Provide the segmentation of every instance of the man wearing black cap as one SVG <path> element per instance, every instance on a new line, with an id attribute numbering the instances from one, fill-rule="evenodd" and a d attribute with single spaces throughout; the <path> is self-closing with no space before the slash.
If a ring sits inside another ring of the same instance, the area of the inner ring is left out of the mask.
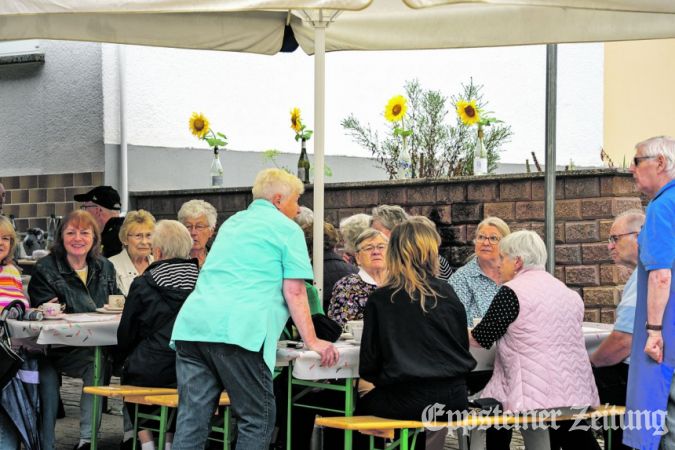
<path id="1" fill-rule="evenodd" d="M 97 186 L 88 192 L 83 194 L 74 195 L 74 201 L 82 202 L 81 209 L 85 210 L 92 214 L 98 223 L 101 231 L 102 253 L 104 257 L 110 257 L 120 253 L 122 249 L 122 245 L 119 239 L 119 230 L 125 218 L 119 217 L 121 206 L 120 196 L 116 190 L 110 186 Z"/>

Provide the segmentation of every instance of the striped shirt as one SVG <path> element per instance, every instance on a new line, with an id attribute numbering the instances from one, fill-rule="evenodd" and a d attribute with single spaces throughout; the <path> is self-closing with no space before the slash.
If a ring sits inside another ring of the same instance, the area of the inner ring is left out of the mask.
<path id="1" fill-rule="evenodd" d="M 0 311 L 8 304 L 15 300 L 23 301 L 27 309 L 29 305 L 25 298 L 23 291 L 23 285 L 21 280 L 20 273 L 16 267 L 11 264 L 0 265 Z"/>

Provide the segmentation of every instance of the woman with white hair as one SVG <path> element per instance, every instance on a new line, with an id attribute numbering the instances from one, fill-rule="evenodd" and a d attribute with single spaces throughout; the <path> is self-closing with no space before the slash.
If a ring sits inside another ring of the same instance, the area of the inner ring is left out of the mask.
<path id="1" fill-rule="evenodd" d="M 175 320 L 184 302 L 195 286 L 199 270 L 195 260 L 189 258 L 193 242 L 185 226 L 174 220 L 163 220 L 158 222 L 152 240 L 152 252 L 155 260 L 142 275 L 133 282 L 125 306 L 117 333 L 119 351 L 125 356 L 121 380 L 125 384 L 154 387 L 176 387 L 175 352 L 168 346 Z M 138 436 L 144 450 L 153 442 L 152 432 L 148 430 L 140 430 Z M 132 419 L 134 412 L 133 405 L 126 408 Z"/>
<path id="2" fill-rule="evenodd" d="M 545 244 L 535 232 L 524 230 L 509 234 L 499 244 L 499 272 L 502 285 L 480 323 L 470 331 L 471 344 L 488 349 L 497 343 L 494 371 L 493 375 L 482 393 L 482 397 L 494 398 L 501 402 L 504 410 L 514 412 L 570 406 L 599 405 L 599 400 L 582 329 L 584 305 L 580 296 L 545 270 L 547 254 Z M 564 427 L 551 433 L 552 448 L 558 448 L 557 440 L 561 439 L 569 443 L 578 438 L 576 448 L 599 448 L 591 434 L 566 433 Z M 534 433 L 530 430 L 522 430 L 527 448 L 547 449 L 549 436 Z"/>
<path id="3" fill-rule="evenodd" d="M 340 220 L 339 229 L 344 245 L 343 259 L 348 263 L 355 264 L 356 247 L 355 242 L 359 235 L 366 229 L 370 228 L 371 216 L 363 213 L 359 213 Z"/>
<path id="4" fill-rule="evenodd" d="M 198 260 L 200 269 L 203 265 L 209 250 L 207 244 L 214 234 L 217 220 L 217 211 L 211 204 L 203 200 L 195 199 L 183 204 L 179 210 L 177 215 L 178 219 L 188 230 L 191 236 L 193 243 L 190 256 Z"/>

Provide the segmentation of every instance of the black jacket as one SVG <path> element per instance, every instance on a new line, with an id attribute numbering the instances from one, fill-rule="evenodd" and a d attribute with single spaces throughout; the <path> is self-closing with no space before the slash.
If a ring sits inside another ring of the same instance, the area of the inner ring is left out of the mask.
<path id="1" fill-rule="evenodd" d="M 333 288 L 336 282 L 345 276 L 351 274 L 358 273 L 358 267 L 345 262 L 339 255 L 332 251 L 324 251 L 324 270 L 323 293 L 323 303 L 324 311 L 328 311 L 328 308 L 332 294 Z"/>
<path id="2" fill-rule="evenodd" d="M 176 387 L 175 352 L 169 346 L 174 322 L 185 300 L 193 290 L 198 276 L 198 260 L 170 259 L 158 261 L 150 265 L 142 275 L 135 279 L 130 288 L 117 334 L 119 351 L 125 359 L 122 370 L 122 382 L 128 384 L 157 387 Z"/>
<path id="3" fill-rule="evenodd" d="M 87 261 L 88 265 L 87 283 L 85 285 L 66 260 L 52 253 L 38 261 L 33 269 L 28 288 L 31 306 L 36 307 L 56 297 L 58 298 L 60 303 L 66 305 L 66 313 L 75 313 L 92 312 L 106 303 L 109 294 L 122 294 L 117 287 L 115 270 L 112 264 L 106 259 L 102 257 Z"/>
<path id="4" fill-rule="evenodd" d="M 119 238 L 119 231 L 124 221 L 124 217 L 113 217 L 107 221 L 101 232 L 101 253 L 107 258 L 115 255 L 121 252 L 123 248 L 122 244 Z"/>
<path id="5" fill-rule="evenodd" d="M 476 362 L 470 353 L 465 310 L 452 288 L 444 281 L 434 278 L 429 284 L 439 295 L 435 308 L 432 299 L 427 303 L 427 312 L 422 311 L 419 301 L 412 301 L 405 291 L 399 291 L 392 297 L 393 289 L 388 287 L 379 288 L 370 295 L 365 307 L 363 332 L 361 344 L 359 370 L 361 378 L 374 383 L 377 387 L 412 382 L 423 383 L 430 380 L 447 380 L 464 377 L 476 366 Z"/>

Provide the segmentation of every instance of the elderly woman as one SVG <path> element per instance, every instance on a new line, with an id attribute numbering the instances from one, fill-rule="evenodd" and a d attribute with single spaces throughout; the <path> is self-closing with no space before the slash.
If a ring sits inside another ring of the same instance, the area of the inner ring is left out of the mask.
<path id="1" fill-rule="evenodd" d="M 363 312 L 369 295 L 379 286 L 383 283 L 387 276 L 386 261 L 388 239 L 382 232 L 372 229 L 365 229 L 354 242 L 356 250 L 355 256 L 359 269 L 358 273 L 345 276 L 336 283 L 333 289 L 328 311 L 328 316 L 339 324 L 344 327 L 349 320 L 359 320 L 363 318 Z"/>
<path id="2" fill-rule="evenodd" d="M 193 241 L 189 232 L 180 222 L 172 220 L 161 220 L 156 226 L 152 241 L 152 253 L 155 261 L 134 283 L 127 299 L 121 321 L 117 333 L 119 350 L 126 355 L 121 378 L 123 384 L 157 387 L 176 387 L 175 353 L 169 346 L 169 342 L 176 317 L 188 295 L 193 291 L 198 276 L 199 268 L 194 259 L 189 259 Z M 150 430 L 141 430 L 138 435 L 144 450 L 154 440 Z M 127 404 L 127 409 L 132 418 L 134 411 L 133 406 Z M 166 439 L 171 443 L 173 434 Z"/>
<path id="3" fill-rule="evenodd" d="M 358 268 L 354 265 L 346 262 L 334 251 L 339 241 L 339 235 L 336 229 L 328 222 L 324 222 L 324 254 L 323 307 L 324 312 L 328 310 L 332 291 L 335 285 L 339 280 L 348 275 L 358 273 Z M 313 224 L 307 224 L 302 226 L 311 260 L 313 251 Z"/>
<path id="4" fill-rule="evenodd" d="M 119 236 L 121 242 L 123 246 L 123 250 L 118 254 L 108 259 L 114 265 L 117 275 L 117 283 L 119 288 L 125 296 L 128 294 L 131 284 L 135 278 L 142 274 L 153 261 L 151 253 L 152 247 L 151 242 L 155 225 L 155 218 L 148 212 L 142 209 L 141 210 L 128 212 L 120 229 Z"/>
<path id="5" fill-rule="evenodd" d="M 16 300 L 22 301 L 27 308 L 29 306 L 23 294 L 23 286 L 19 271 L 13 263 L 12 259 L 17 243 L 17 235 L 9 219 L 4 216 L 0 216 L 0 312 L 7 305 Z"/>
<path id="6" fill-rule="evenodd" d="M 106 303 L 109 294 L 120 294 L 117 284 L 115 270 L 112 264 L 100 255 L 100 234 L 98 226 L 93 216 L 84 210 L 77 210 L 66 216 L 58 231 L 55 242 L 49 255 L 39 260 L 34 267 L 28 290 L 31 304 L 34 308 L 48 302 L 57 302 L 64 305 L 66 313 L 76 313 L 93 312 Z M 43 449 L 55 449 L 54 430 L 57 412 L 59 388 L 58 374 L 63 373 L 71 377 L 82 378 L 85 386 L 93 385 L 93 347 L 52 347 L 40 363 L 40 396 L 42 411 L 41 437 Z M 93 396 L 83 394 L 81 398 L 80 417 L 80 440 L 76 448 L 89 449 L 92 428 Z"/>
<path id="7" fill-rule="evenodd" d="M 193 241 L 190 257 L 198 260 L 200 269 L 203 265 L 209 250 L 207 244 L 214 234 L 217 220 L 217 211 L 211 204 L 205 201 L 195 199 L 184 203 L 179 210 L 177 215 L 179 220 L 189 231 Z"/>
<path id="8" fill-rule="evenodd" d="M 371 295 L 365 307 L 363 335 L 361 345 L 359 370 L 361 378 L 373 383 L 376 387 L 361 398 L 357 406 L 356 415 L 374 415 L 388 418 L 418 420 L 430 404 L 442 403 L 448 411 L 459 412 L 467 409 L 467 392 L 465 377 L 475 367 L 476 362 L 469 352 L 469 341 L 466 331 L 466 315 L 463 306 L 447 283 L 435 277 L 439 270 L 438 253 L 440 238 L 434 228 L 425 223 L 412 221 L 396 226 L 392 233 L 386 258 L 389 275 L 383 285 Z"/>
<path id="9" fill-rule="evenodd" d="M 3 216 L 0 216 L 0 312 L 9 304 L 17 300 L 22 301 L 27 307 L 28 304 L 23 295 L 23 287 L 19 271 L 12 263 L 12 259 L 17 241 L 17 237 L 10 220 Z M 3 408 L 0 408 L 0 447 L 4 450 L 18 450 L 20 447 L 20 439 L 11 420 Z"/>
<path id="10" fill-rule="evenodd" d="M 339 225 L 339 232 L 342 237 L 344 246 L 342 255 L 345 262 L 352 264 L 356 263 L 355 259 L 356 249 L 355 242 L 358 236 L 366 229 L 370 228 L 371 216 L 366 214 L 360 213 L 348 217 L 342 220 Z"/>
<path id="11" fill-rule="evenodd" d="M 498 291 L 481 322 L 471 330 L 472 344 L 488 348 L 497 343 L 494 373 L 481 396 L 495 398 L 502 403 L 504 410 L 513 412 L 569 406 L 598 405 L 599 400 L 585 344 L 582 326 L 584 307 L 582 298 L 545 270 L 547 254 L 544 242 L 535 232 L 523 230 L 513 233 L 501 240 L 499 247 L 500 255 L 499 274 L 503 285 Z M 523 430 L 527 448 L 547 448 L 548 436 L 527 433 Z M 592 435 L 581 434 L 573 448 L 599 448 Z M 558 439 L 568 441 L 575 435 L 556 432 L 551 434 L 553 443 Z"/>
<path id="12" fill-rule="evenodd" d="M 508 225 L 498 217 L 488 217 L 477 225 L 474 243 L 475 256 L 466 264 L 453 273 L 448 281 L 453 288 L 464 305 L 467 313 L 467 322 L 470 327 L 475 319 L 481 319 L 485 314 L 499 288 L 499 241 L 510 233 Z"/>

